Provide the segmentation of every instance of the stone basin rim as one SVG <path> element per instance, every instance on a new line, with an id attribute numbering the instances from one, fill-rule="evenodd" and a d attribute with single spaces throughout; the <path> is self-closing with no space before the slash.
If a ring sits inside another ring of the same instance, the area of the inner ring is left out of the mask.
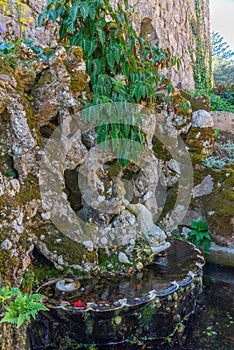
<path id="1" fill-rule="evenodd" d="M 125 307 L 129 308 L 133 307 L 142 306 L 151 303 L 155 299 L 164 298 L 176 292 L 179 288 L 184 288 L 191 284 L 194 279 L 202 274 L 202 270 L 205 263 L 205 260 L 201 252 L 195 245 L 190 242 L 186 242 L 197 252 L 197 259 L 200 261 L 194 260 L 194 266 L 195 270 L 191 271 L 191 269 L 187 274 L 182 280 L 178 281 L 172 281 L 167 287 L 162 290 L 158 291 L 154 289 L 150 291 L 146 294 L 141 297 L 137 297 L 129 300 L 126 298 L 120 298 L 113 302 L 106 301 L 105 303 L 91 302 L 87 302 L 80 306 L 73 306 L 70 302 L 66 301 L 62 301 L 59 305 L 53 305 L 48 302 L 49 297 L 43 296 L 41 300 L 49 309 L 62 309 L 68 312 L 77 313 L 84 313 L 89 311 L 97 313 L 104 312 L 109 312 L 119 310 Z M 36 292 L 41 294 L 41 290 L 45 287 L 52 284 L 56 284 L 56 282 L 61 280 L 61 278 L 56 278 L 48 281 L 39 287 Z M 181 241 L 180 239 L 176 239 L 177 241 Z"/>

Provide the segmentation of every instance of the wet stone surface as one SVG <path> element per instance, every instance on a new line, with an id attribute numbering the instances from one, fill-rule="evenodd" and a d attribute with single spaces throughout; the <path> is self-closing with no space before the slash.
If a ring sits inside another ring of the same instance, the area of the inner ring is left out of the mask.
<path id="1" fill-rule="evenodd" d="M 81 343 L 86 344 L 110 344 L 131 341 L 135 338 L 150 337 L 163 340 L 168 336 L 184 317 L 188 317 L 194 311 L 198 295 L 201 291 L 202 283 L 202 268 L 204 261 L 198 249 L 186 242 L 174 240 L 166 255 L 157 258 L 153 264 L 134 274 L 107 276 L 93 276 L 74 279 L 69 279 L 65 277 L 48 282 L 39 288 L 39 292 L 45 295 L 44 303 L 50 308 L 50 313 L 39 314 L 36 321 L 31 324 L 30 333 L 32 350 L 49 349 L 71 349 Z"/>
<path id="2" fill-rule="evenodd" d="M 106 306 L 106 310 L 110 307 L 117 305 L 119 299 L 127 299 L 126 303 L 131 302 L 137 298 L 141 298 L 149 294 L 155 296 L 153 297 L 170 294 L 174 290 L 178 289 L 177 284 L 183 286 L 189 284 L 192 280 L 193 275 L 199 274 L 200 268 L 199 264 L 203 265 L 203 258 L 199 256 L 197 249 L 190 245 L 181 241 L 173 241 L 172 246 L 165 255 L 155 257 L 155 260 L 153 264 L 134 274 L 121 274 L 114 276 L 110 274 L 106 275 L 102 274 L 92 277 L 80 277 L 73 279 L 62 278 L 50 281 L 44 284 L 39 290 L 45 297 L 45 302 L 50 307 L 55 307 L 62 306 L 62 308 L 79 311 L 74 305 L 76 301 L 82 301 L 82 308 L 87 309 L 90 307 L 89 303 L 94 303 L 101 306 Z"/>

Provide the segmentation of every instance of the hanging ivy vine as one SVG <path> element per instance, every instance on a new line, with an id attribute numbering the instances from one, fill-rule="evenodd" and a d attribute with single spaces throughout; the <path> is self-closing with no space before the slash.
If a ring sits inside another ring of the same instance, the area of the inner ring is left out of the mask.
<path id="1" fill-rule="evenodd" d="M 211 87 L 211 54 L 210 49 L 209 40 L 206 35 L 206 29 L 204 20 L 205 14 L 205 7 L 204 0 L 195 0 L 195 7 L 196 19 L 192 16 L 190 20 L 191 29 L 192 33 L 192 41 L 190 49 L 190 54 L 192 62 L 193 68 L 194 77 L 195 85 L 196 90 L 201 91 L 208 91 Z"/>
<path id="2" fill-rule="evenodd" d="M 145 39 L 139 36 L 133 27 L 132 22 L 134 14 L 134 8 L 129 5 L 128 0 L 119 1 L 115 7 L 111 7 L 110 0 L 88 0 L 84 1 L 78 0 L 48 0 L 46 8 L 39 18 L 39 25 L 45 24 L 49 19 L 57 24 L 56 31 L 60 42 L 66 45 L 77 45 L 82 47 L 87 68 L 87 72 L 90 76 L 93 95 L 92 105 L 104 103 L 121 102 L 138 103 L 142 100 L 151 105 L 157 101 L 170 101 L 170 96 L 174 89 L 168 78 L 163 74 L 164 70 L 175 65 L 180 66 L 180 62 L 176 57 L 172 56 L 168 50 L 153 46 Z M 107 124 L 97 127 L 98 141 L 103 142 L 109 139 L 117 140 L 122 138 L 124 143 L 126 139 L 137 141 L 130 145 L 134 148 L 134 154 L 139 154 L 139 148 L 137 144 L 144 144 L 145 138 L 140 128 L 117 122 Z M 116 147 L 119 152 L 118 158 L 124 163 L 128 163 L 125 153 L 129 147 L 121 142 Z"/>

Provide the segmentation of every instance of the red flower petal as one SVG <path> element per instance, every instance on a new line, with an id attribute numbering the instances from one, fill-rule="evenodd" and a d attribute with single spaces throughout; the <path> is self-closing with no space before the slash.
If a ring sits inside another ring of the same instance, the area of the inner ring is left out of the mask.
<path id="1" fill-rule="evenodd" d="M 77 307 L 83 307 L 85 304 L 81 301 L 76 301 L 75 303 L 74 301 L 74 306 Z"/>

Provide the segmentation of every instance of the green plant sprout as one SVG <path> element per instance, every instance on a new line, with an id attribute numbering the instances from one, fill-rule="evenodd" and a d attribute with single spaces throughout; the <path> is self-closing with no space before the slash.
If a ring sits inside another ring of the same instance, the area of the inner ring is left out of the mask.
<path id="1" fill-rule="evenodd" d="M 209 252 L 210 245 L 211 239 L 210 233 L 207 225 L 205 221 L 201 220 L 197 221 L 191 221 L 191 230 L 188 234 L 188 240 L 198 246 L 203 247 L 206 254 L 210 253 Z"/>
<path id="2" fill-rule="evenodd" d="M 190 226 L 191 226 L 191 230 L 186 237 L 185 233 L 181 235 L 178 233 L 172 233 L 172 237 L 177 238 L 184 240 L 187 240 L 196 245 L 203 248 L 205 253 L 209 254 L 210 245 L 211 239 L 210 233 L 207 225 L 205 221 L 201 220 L 197 221 L 191 221 Z"/>
<path id="3" fill-rule="evenodd" d="M 38 283 L 38 279 L 36 277 L 34 272 L 30 270 L 26 271 L 25 272 L 23 275 L 21 286 L 24 292 L 26 290 L 31 291 Z"/>
<path id="4" fill-rule="evenodd" d="M 18 288 L 10 288 L 8 286 L 0 288 L 0 304 L 2 304 L 2 307 L 5 314 L 4 316 L 0 321 L 1 323 L 5 322 L 13 324 L 16 324 L 18 329 L 22 324 L 30 321 L 31 317 L 35 318 L 39 311 L 48 311 L 47 307 L 40 303 L 40 299 L 44 296 L 40 294 L 32 294 L 30 295 L 26 293 L 21 292 Z"/>

